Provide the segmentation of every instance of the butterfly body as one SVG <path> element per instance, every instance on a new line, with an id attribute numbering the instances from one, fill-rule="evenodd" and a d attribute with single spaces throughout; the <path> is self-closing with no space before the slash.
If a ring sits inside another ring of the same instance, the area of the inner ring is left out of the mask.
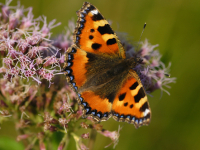
<path id="1" fill-rule="evenodd" d="M 78 19 L 73 38 L 74 44 L 67 50 L 66 57 L 66 64 L 64 68 L 67 75 L 67 80 L 74 91 L 78 93 L 77 99 L 83 110 L 84 117 L 91 116 L 97 121 L 104 121 L 108 119 L 112 116 L 116 121 L 123 121 L 134 124 L 136 128 L 142 125 L 147 125 L 150 121 L 150 109 L 144 89 L 140 80 L 137 74 L 133 69 L 140 60 L 137 58 L 133 58 L 127 59 L 125 55 L 125 51 L 118 38 L 108 23 L 100 13 L 96 7 L 85 1 L 82 8 L 77 13 Z"/>

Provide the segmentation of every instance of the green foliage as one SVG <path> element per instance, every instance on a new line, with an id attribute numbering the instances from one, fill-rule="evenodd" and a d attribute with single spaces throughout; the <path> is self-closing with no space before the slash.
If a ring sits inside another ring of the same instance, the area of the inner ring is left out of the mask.
<path id="1" fill-rule="evenodd" d="M 24 147 L 22 143 L 21 142 L 17 142 L 15 139 L 2 136 L 0 138 L 0 149 L 3 150 L 24 150 Z"/>

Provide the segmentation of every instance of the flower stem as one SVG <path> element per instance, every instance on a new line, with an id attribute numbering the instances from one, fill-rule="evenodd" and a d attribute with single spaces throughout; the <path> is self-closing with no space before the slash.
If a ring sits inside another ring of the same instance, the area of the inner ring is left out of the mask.
<path id="1" fill-rule="evenodd" d="M 91 130 L 90 139 L 88 144 L 88 148 L 91 150 L 94 148 L 94 144 L 96 139 L 97 131 L 94 129 Z"/>

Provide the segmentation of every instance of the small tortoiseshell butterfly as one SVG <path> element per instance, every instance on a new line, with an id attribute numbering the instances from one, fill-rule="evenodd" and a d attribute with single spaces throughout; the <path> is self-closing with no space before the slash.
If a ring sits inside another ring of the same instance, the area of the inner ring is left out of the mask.
<path id="1" fill-rule="evenodd" d="M 109 24 L 104 18 L 96 7 L 87 2 L 85 2 L 82 7 L 77 13 L 78 17 L 76 28 L 74 32 L 73 39 L 74 44 L 67 50 L 66 57 L 66 62 L 64 69 L 67 75 L 67 80 L 71 88 L 78 94 L 77 99 L 83 110 L 83 117 L 91 116 L 93 118 L 98 122 L 108 120 L 111 116 L 118 121 L 124 121 L 135 125 L 136 128 L 142 125 L 148 125 L 151 117 L 151 112 L 143 86 L 137 74 L 133 69 L 141 59 L 137 58 L 126 59 L 125 51 L 117 36 L 112 29 Z"/>

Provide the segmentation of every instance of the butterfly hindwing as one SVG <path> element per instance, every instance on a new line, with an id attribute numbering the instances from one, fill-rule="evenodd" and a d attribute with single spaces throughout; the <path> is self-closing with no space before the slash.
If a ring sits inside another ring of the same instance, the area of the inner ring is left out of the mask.
<path id="1" fill-rule="evenodd" d="M 92 91 L 86 91 L 81 93 L 81 97 L 83 100 L 83 102 L 81 102 L 81 105 L 83 109 L 83 116 L 90 116 L 95 119 L 95 120 L 99 122 L 100 121 L 104 121 L 108 119 L 112 116 L 111 112 L 112 102 L 111 104 L 107 98 L 102 98 L 98 95 L 97 95 Z"/>
<path id="2" fill-rule="evenodd" d="M 110 26 L 107 20 L 104 19 L 104 18 L 96 7 L 87 2 L 85 2 L 82 8 L 77 12 L 78 18 L 76 29 L 74 35 L 74 43 L 80 48 L 86 51 L 96 53 L 103 53 L 118 54 L 122 57 L 124 58 L 125 56 L 125 52 L 118 38 Z"/>
<path id="3" fill-rule="evenodd" d="M 83 111 L 83 117 L 91 116 L 93 118 L 97 121 L 104 121 L 111 117 L 111 109 L 112 105 L 107 98 L 103 98 L 98 95 L 93 92 L 95 91 L 87 90 L 82 90 L 82 87 L 84 87 L 85 83 L 89 83 L 87 82 L 88 76 L 88 65 L 90 66 L 94 59 L 98 59 L 99 58 L 94 58 L 95 56 L 86 51 L 82 50 L 74 45 L 67 50 L 66 57 L 66 62 L 64 67 L 64 71 L 65 71 L 67 76 L 67 80 L 70 86 L 78 95 L 77 100 L 80 106 L 82 107 Z M 89 75 L 92 74 L 91 72 Z"/>
<path id="4" fill-rule="evenodd" d="M 147 99 L 147 95 L 146 95 L 143 87 L 139 78 L 135 72 L 133 71 L 131 71 L 131 75 L 125 82 L 116 96 L 113 102 L 112 108 L 113 118 L 118 121 L 123 121 L 134 124 L 136 128 L 142 125 L 146 125 L 149 124 L 150 120 L 150 113 L 151 113 L 149 105 Z"/>

